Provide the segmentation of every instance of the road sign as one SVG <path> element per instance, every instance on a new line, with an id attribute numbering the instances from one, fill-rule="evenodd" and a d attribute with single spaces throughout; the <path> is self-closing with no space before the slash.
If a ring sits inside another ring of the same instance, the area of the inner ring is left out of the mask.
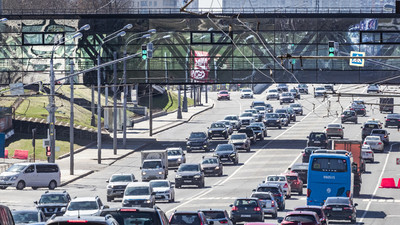
<path id="1" fill-rule="evenodd" d="M 359 58 L 351 58 L 349 64 L 349 65 L 354 66 L 363 67 L 364 65 L 364 61 L 366 60 Z M 365 52 L 359 52 L 351 51 L 350 54 L 350 56 L 365 56 Z"/>
<path id="2" fill-rule="evenodd" d="M 396 158 L 396 164 L 399 165 L 400 165 L 400 158 Z"/>

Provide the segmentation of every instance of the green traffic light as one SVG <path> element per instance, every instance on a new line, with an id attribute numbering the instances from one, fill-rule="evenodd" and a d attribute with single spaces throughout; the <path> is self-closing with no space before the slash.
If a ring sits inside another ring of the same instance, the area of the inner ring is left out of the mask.
<path id="1" fill-rule="evenodd" d="M 334 56 L 334 53 L 329 53 L 329 56 L 332 57 Z"/>
<path id="2" fill-rule="evenodd" d="M 143 60 L 147 59 L 147 55 L 142 55 L 142 59 L 145 59 Z"/>

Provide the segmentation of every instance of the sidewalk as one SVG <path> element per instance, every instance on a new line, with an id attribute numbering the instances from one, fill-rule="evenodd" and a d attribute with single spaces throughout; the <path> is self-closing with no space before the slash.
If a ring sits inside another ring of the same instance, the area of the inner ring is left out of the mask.
<path id="1" fill-rule="evenodd" d="M 156 141 L 156 138 L 149 136 L 149 120 L 147 119 L 139 122 L 135 122 L 134 128 L 127 128 L 126 150 L 122 148 L 122 141 L 123 136 L 122 132 L 118 132 L 117 136 L 118 140 L 117 154 L 114 154 L 112 141 L 104 142 L 102 144 L 101 157 L 101 164 L 98 164 L 98 151 L 96 143 L 84 149 L 76 151 L 74 155 L 74 174 L 70 176 L 70 158 L 68 153 L 55 161 L 59 166 L 61 170 L 61 186 L 66 185 L 76 180 L 103 169 L 128 155 L 140 150 Z M 177 119 L 177 112 L 168 113 L 168 114 L 153 118 L 153 135 L 180 125 L 189 121 L 196 115 L 210 109 L 215 105 L 210 99 L 208 102 L 200 106 L 193 107 L 189 107 L 187 112 L 182 112 L 182 119 Z"/>

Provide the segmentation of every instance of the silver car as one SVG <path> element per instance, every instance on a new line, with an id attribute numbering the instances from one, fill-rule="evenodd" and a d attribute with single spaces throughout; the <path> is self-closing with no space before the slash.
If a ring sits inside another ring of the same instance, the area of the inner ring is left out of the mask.
<path id="1" fill-rule="evenodd" d="M 325 131 L 327 138 L 336 137 L 340 137 L 342 140 L 344 136 L 344 126 L 343 128 L 342 124 L 336 123 L 330 123 L 332 124 L 328 124 L 328 126 L 323 128 L 327 129 Z"/>
<path id="2" fill-rule="evenodd" d="M 230 218 L 229 215 L 226 210 L 220 209 L 202 209 L 199 211 L 203 212 L 209 224 L 220 225 L 233 225 L 233 223 Z M 212 222 L 214 223 L 209 223 Z"/>
<path id="3" fill-rule="evenodd" d="M 272 99 L 276 99 L 279 100 L 279 93 L 277 89 L 270 89 L 270 91 L 269 89 L 266 97 L 266 100 Z"/>
<path id="4" fill-rule="evenodd" d="M 278 205 L 273 196 L 271 193 L 272 192 L 253 192 L 251 196 L 249 197 L 258 198 L 262 205 L 262 208 L 264 212 L 264 214 L 270 214 L 274 219 L 277 218 Z"/>
<path id="5" fill-rule="evenodd" d="M 367 136 L 365 139 L 363 144 L 365 145 L 369 145 L 370 146 L 372 150 L 377 150 L 383 152 L 384 150 L 384 144 L 381 140 L 379 136 Z"/>
<path id="6" fill-rule="evenodd" d="M 181 164 L 186 162 L 186 157 L 184 152 L 182 148 L 180 147 L 172 147 L 165 150 L 167 150 L 168 166 L 169 167 L 177 167 Z"/>
<path id="7" fill-rule="evenodd" d="M 384 143 L 384 144 L 388 144 L 389 142 L 389 137 L 390 133 L 386 132 L 388 131 L 384 129 L 374 129 L 372 130 L 370 135 L 373 136 L 379 136 Z"/>
<path id="8" fill-rule="evenodd" d="M 364 159 L 364 161 L 368 161 L 367 160 L 371 162 L 372 164 L 374 161 L 374 153 L 370 146 L 368 145 L 363 145 L 361 149 L 362 151 L 362 159 Z"/>
<path id="9" fill-rule="evenodd" d="M 162 200 L 170 202 L 174 202 L 175 200 L 175 190 L 173 185 L 167 180 L 152 180 L 149 182 L 150 186 L 155 194 L 155 201 Z"/>

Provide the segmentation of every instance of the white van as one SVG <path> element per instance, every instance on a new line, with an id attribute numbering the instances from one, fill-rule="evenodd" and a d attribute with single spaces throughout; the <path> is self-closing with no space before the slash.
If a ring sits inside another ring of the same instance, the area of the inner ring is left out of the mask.
<path id="1" fill-rule="evenodd" d="M 16 187 L 17 190 L 21 190 L 27 187 L 31 187 L 35 190 L 39 187 L 47 187 L 51 190 L 55 189 L 56 187 L 60 185 L 60 179 L 61 175 L 60 170 L 57 164 L 53 163 L 17 163 L 14 164 L 4 172 L 0 174 L 0 189 L 5 189 L 8 187 Z"/>
<path id="2" fill-rule="evenodd" d="M 122 204 L 123 207 L 144 207 L 153 208 L 155 203 L 155 192 L 154 194 L 153 189 L 150 185 L 149 182 L 130 182 L 125 189 Z"/>

